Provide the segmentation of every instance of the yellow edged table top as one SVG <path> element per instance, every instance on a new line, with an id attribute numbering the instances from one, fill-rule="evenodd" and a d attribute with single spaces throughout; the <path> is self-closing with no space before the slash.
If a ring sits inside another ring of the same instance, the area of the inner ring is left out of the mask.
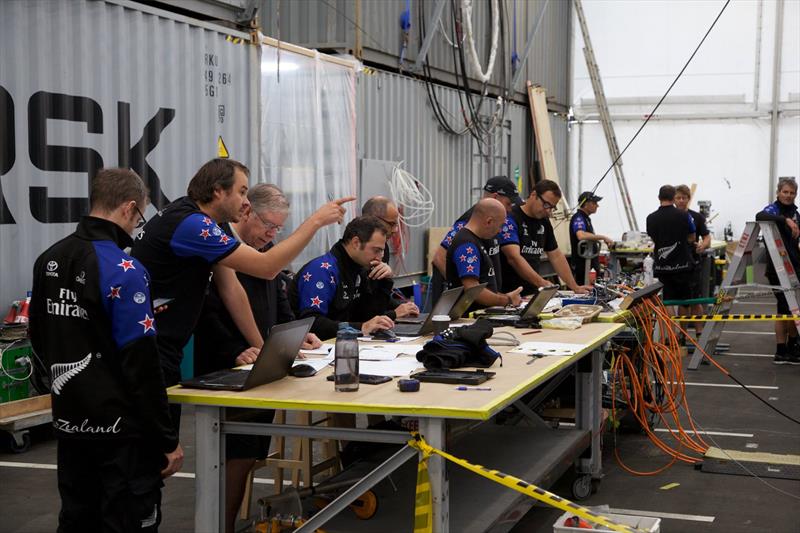
<path id="1" fill-rule="evenodd" d="M 454 384 L 422 383 L 420 392 L 408 393 L 399 392 L 396 379 L 380 385 L 361 385 L 357 392 L 335 392 L 333 383 L 325 380 L 332 370 L 329 366 L 310 378 L 287 377 L 277 381 L 242 392 L 201 390 L 184 388 L 179 385 L 167 389 L 169 400 L 173 403 L 253 408 L 436 417 L 486 420 L 516 398 L 526 393 L 599 346 L 623 328 L 624 324 L 595 322 L 573 331 L 544 330 L 534 335 L 524 335 L 525 330 L 503 327 L 494 331 L 509 331 L 522 342 L 556 342 L 582 344 L 584 350 L 573 356 L 549 356 L 536 359 L 529 365 L 530 357 L 519 354 L 506 354 L 512 347 L 495 347 L 503 356 L 503 367 L 497 363 L 487 370 L 497 374 L 480 386 L 492 388 L 487 391 L 458 391 Z M 417 339 L 416 345 L 425 341 Z"/>

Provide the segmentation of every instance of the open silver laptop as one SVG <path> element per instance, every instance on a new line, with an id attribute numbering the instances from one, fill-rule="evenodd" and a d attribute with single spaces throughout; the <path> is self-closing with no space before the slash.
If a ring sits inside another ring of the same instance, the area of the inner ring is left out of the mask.
<path id="1" fill-rule="evenodd" d="M 304 338 L 310 329 L 315 319 L 312 317 L 274 326 L 251 370 L 225 369 L 180 382 L 182 386 L 189 388 L 242 391 L 281 379 L 287 375 L 297 355 Z"/>
<path id="2" fill-rule="evenodd" d="M 529 302 L 521 314 L 487 314 L 486 318 L 494 324 L 515 326 L 520 327 L 538 327 L 538 319 L 539 315 L 550 300 L 557 292 L 558 287 L 554 285 L 552 286 L 540 288 L 538 294 L 533 298 Z"/>

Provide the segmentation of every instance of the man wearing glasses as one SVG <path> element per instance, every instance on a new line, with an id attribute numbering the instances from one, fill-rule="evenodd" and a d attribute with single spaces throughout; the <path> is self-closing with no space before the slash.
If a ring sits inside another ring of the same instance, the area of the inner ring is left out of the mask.
<path id="1" fill-rule="evenodd" d="M 138 175 L 127 169 L 100 169 L 91 183 L 89 216 L 83 216 L 75 232 L 50 247 L 35 261 L 30 312 L 30 331 L 33 347 L 45 361 L 50 372 L 54 432 L 58 440 L 58 485 L 61 502 L 58 532 L 106 531 L 156 531 L 161 520 L 161 480 L 180 470 L 184 455 L 170 417 L 156 343 L 156 325 L 150 296 L 149 275 L 142 264 L 122 250 L 133 244 L 130 235 L 141 219 L 147 196 L 146 187 Z"/>
<path id="2" fill-rule="evenodd" d="M 550 180 L 542 180 L 535 185 L 524 205 L 512 207 L 510 218 L 513 222 L 505 225 L 501 231 L 502 240 L 501 245 L 503 270 L 502 283 L 503 291 L 507 292 L 522 285 L 524 294 L 533 294 L 541 287 L 553 284 L 537 273 L 542 253 L 545 253 L 554 270 L 569 289 L 579 294 L 587 293 L 591 288 L 577 284 L 564 253 L 560 251 L 549 218 L 562 196 L 558 183 Z"/>
<path id="3" fill-rule="evenodd" d="M 420 313 L 414 302 L 402 301 L 394 297 L 393 292 L 394 285 L 392 280 L 393 272 L 389 265 L 390 257 L 389 241 L 400 231 L 400 213 L 395 203 L 385 196 L 375 196 L 366 201 L 362 208 L 362 215 L 368 215 L 376 217 L 386 225 L 388 232 L 386 236 L 386 243 L 382 260 L 371 262 L 366 291 L 376 296 L 368 302 L 374 303 L 376 314 L 383 313 L 393 320 L 399 317 L 416 316 Z"/>

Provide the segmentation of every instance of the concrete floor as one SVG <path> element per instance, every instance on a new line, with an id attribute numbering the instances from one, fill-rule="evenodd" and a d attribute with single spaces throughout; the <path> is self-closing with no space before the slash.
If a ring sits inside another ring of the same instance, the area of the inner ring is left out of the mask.
<path id="1" fill-rule="evenodd" d="M 661 532 L 755 532 L 790 533 L 800 530 L 800 482 L 796 481 L 704 473 L 688 465 L 678 464 L 656 476 L 634 476 L 625 472 L 615 461 L 613 439 L 607 434 L 604 449 L 604 478 L 597 493 L 583 503 L 587 505 L 607 504 L 614 508 L 676 514 L 680 516 L 662 519 Z M 800 454 L 800 427 L 781 417 L 739 388 L 690 386 L 686 389 L 694 419 L 704 430 L 753 436 L 706 436 L 708 443 L 725 449 Z M 55 531 L 59 506 L 55 469 L 55 442 L 42 430 L 35 434 L 31 450 L 23 454 L 0 453 L 0 531 L 37 533 Z M 800 419 L 800 366 L 773 366 L 771 359 L 774 343 L 771 323 L 738 323 L 727 326 L 722 341 L 730 343 L 732 355 L 721 356 L 718 361 L 745 384 L 779 388 L 755 390 L 773 405 Z M 193 531 L 194 483 L 190 476 L 167 479 L 164 495 L 162 531 L 179 533 Z M 656 469 L 666 463 L 666 459 L 643 435 L 619 434 L 617 440 L 618 453 L 629 467 L 644 470 Z M 549 532 L 561 512 L 538 506 L 530 510 L 514 528 L 514 532 Z M 193 410 L 187 407 L 183 419 L 182 442 L 187 455 L 182 477 L 194 471 Z M 697 372 L 687 371 L 687 382 L 722 384 L 734 383 L 712 367 L 703 365 Z M 746 313 L 774 312 L 774 302 L 763 300 L 736 305 L 733 312 Z M 273 492 L 272 485 L 262 482 L 255 485 L 256 497 Z M 567 480 L 553 490 L 570 498 Z M 369 522 L 362 522 L 356 529 L 360 531 L 374 531 Z M 327 531 L 354 531 L 349 527 L 341 529 L 335 525 Z M 680 485 L 667 490 L 661 488 L 672 482 Z"/>

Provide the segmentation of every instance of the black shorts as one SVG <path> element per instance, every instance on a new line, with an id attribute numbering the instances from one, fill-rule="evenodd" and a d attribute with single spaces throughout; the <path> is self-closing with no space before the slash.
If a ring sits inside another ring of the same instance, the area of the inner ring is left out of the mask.
<path id="1" fill-rule="evenodd" d="M 59 519 L 58 533 L 84 533 L 90 531 L 121 532 L 157 532 L 161 519 L 161 488 L 163 484 L 160 472 L 167 462 L 164 454 L 154 448 L 145 440 L 97 440 L 60 438 L 57 444 L 58 486 L 62 504 Z"/>
<path id="2" fill-rule="evenodd" d="M 792 314 L 787 300 L 784 291 L 778 290 L 773 290 L 773 294 L 775 295 L 777 302 L 776 314 Z M 777 275 L 772 268 L 767 268 L 766 276 L 770 284 L 774 286 L 780 285 Z"/>
<path id="3" fill-rule="evenodd" d="M 270 436 L 250 435 L 226 435 L 226 446 L 225 450 L 227 459 L 251 459 L 262 460 L 266 458 L 269 452 L 270 440 Z M 228 408 L 226 411 L 228 421 L 271 423 L 274 417 L 274 410 L 263 410 L 236 408 Z"/>
<path id="4" fill-rule="evenodd" d="M 675 273 L 664 273 L 656 275 L 658 279 L 664 286 L 662 300 L 687 300 L 692 298 L 693 271 L 686 271 Z"/>
<path id="5" fill-rule="evenodd" d="M 703 293 L 703 279 L 703 272 L 702 263 L 699 263 L 691 272 L 690 298 L 694 299 L 697 298 L 701 298 Z"/>

